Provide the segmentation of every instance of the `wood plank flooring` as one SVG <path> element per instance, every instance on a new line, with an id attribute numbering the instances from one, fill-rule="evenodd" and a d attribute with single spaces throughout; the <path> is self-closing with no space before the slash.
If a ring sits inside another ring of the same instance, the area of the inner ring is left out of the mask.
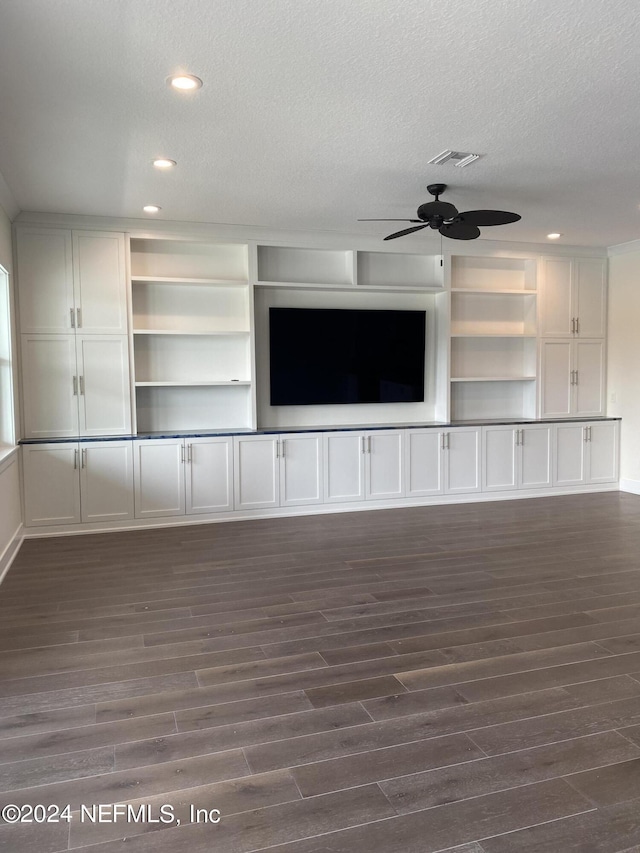
<path id="1" fill-rule="evenodd" d="M 0 824 L 0 853 L 58 853 L 68 849 L 105 853 L 252 853 L 513 853 L 616 853 L 640 849 L 640 497 L 621 492 L 251 521 L 26 541 L 0 590 L 0 805 L 69 807 L 70 822 Z M 113 803 L 129 804 L 129 814 L 113 816 Z M 203 815 L 218 809 L 220 823 L 203 822 Z"/>

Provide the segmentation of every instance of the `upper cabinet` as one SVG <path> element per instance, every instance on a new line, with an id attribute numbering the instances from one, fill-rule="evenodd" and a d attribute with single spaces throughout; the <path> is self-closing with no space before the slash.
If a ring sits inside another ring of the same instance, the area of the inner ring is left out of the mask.
<path id="1" fill-rule="evenodd" d="M 545 258 L 543 262 L 543 278 L 540 332 L 541 337 L 560 337 L 603 338 L 606 334 L 606 260 L 601 258 Z"/>
<path id="2" fill-rule="evenodd" d="M 127 291 L 124 234 L 111 232 L 83 231 L 30 227 L 20 227 L 17 232 L 17 249 L 20 323 L 22 333 L 73 333 L 77 330 L 85 334 L 127 334 Z"/>

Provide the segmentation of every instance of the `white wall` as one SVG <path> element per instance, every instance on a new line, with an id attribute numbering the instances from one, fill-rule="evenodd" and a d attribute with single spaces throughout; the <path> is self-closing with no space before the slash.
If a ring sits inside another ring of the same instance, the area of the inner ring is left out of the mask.
<path id="1" fill-rule="evenodd" d="M 0 579 L 15 551 L 22 521 L 21 510 L 19 464 L 18 454 L 14 452 L 11 456 L 0 463 Z M 14 285 L 13 278 L 11 222 L 1 206 L 0 208 L 0 264 L 10 273 L 10 288 Z M 14 354 L 15 352 L 15 334 L 14 336 Z M 15 322 L 13 326 L 15 331 Z"/>
<path id="2" fill-rule="evenodd" d="M 608 360 L 608 415 L 621 417 L 621 489 L 640 493 L 640 249 L 635 252 L 613 255 L 609 262 Z"/>

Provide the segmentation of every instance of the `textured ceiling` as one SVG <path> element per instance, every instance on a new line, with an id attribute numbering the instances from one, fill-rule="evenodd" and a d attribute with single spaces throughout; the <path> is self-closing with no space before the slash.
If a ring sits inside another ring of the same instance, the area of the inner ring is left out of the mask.
<path id="1" fill-rule="evenodd" d="M 381 235 L 394 231 L 393 223 L 356 223 L 358 217 L 410 217 L 427 197 L 426 184 L 439 180 L 451 185 L 445 197 L 460 209 L 499 208 L 522 213 L 522 222 L 482 232 L 492 239 L 541 241 L 549 231 L 563 231 L 565 243 L 600 246 L 640 239 L 639 127 L 640 16 L 636 0 L 470 0 L 466 3 L 425 0 L 0 0 L 0 170 L 21 210 L 140 217 L 143 203 L 161 204 L 160 218 Z M 483 158 L 465 169 L 426 164 L 444 148 L 479 153 Z M 203 90 L 182 97 L 169 89 L 164 78 L 182 69 L 204 78 Z M 158 173 L 149 162 L 159 154 L 179 161 L 173 173 Z"/>

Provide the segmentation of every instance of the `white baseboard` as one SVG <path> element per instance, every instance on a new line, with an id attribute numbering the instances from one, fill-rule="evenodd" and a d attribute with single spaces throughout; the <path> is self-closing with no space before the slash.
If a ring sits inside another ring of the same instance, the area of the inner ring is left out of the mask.
<path id="1" fill-rule="evenodd" d="M 25 531 L 21 522 L 14 535 L 0 556 L 0 583 L 1 583 L 17 555 L 23 540 Z"/>
<path id="2" fill-rule="evenodd" d="M 631 493 L 640 495 L 640 480 L 635 480 L 623 478 L 620 481 L 620 490 Z"/>

